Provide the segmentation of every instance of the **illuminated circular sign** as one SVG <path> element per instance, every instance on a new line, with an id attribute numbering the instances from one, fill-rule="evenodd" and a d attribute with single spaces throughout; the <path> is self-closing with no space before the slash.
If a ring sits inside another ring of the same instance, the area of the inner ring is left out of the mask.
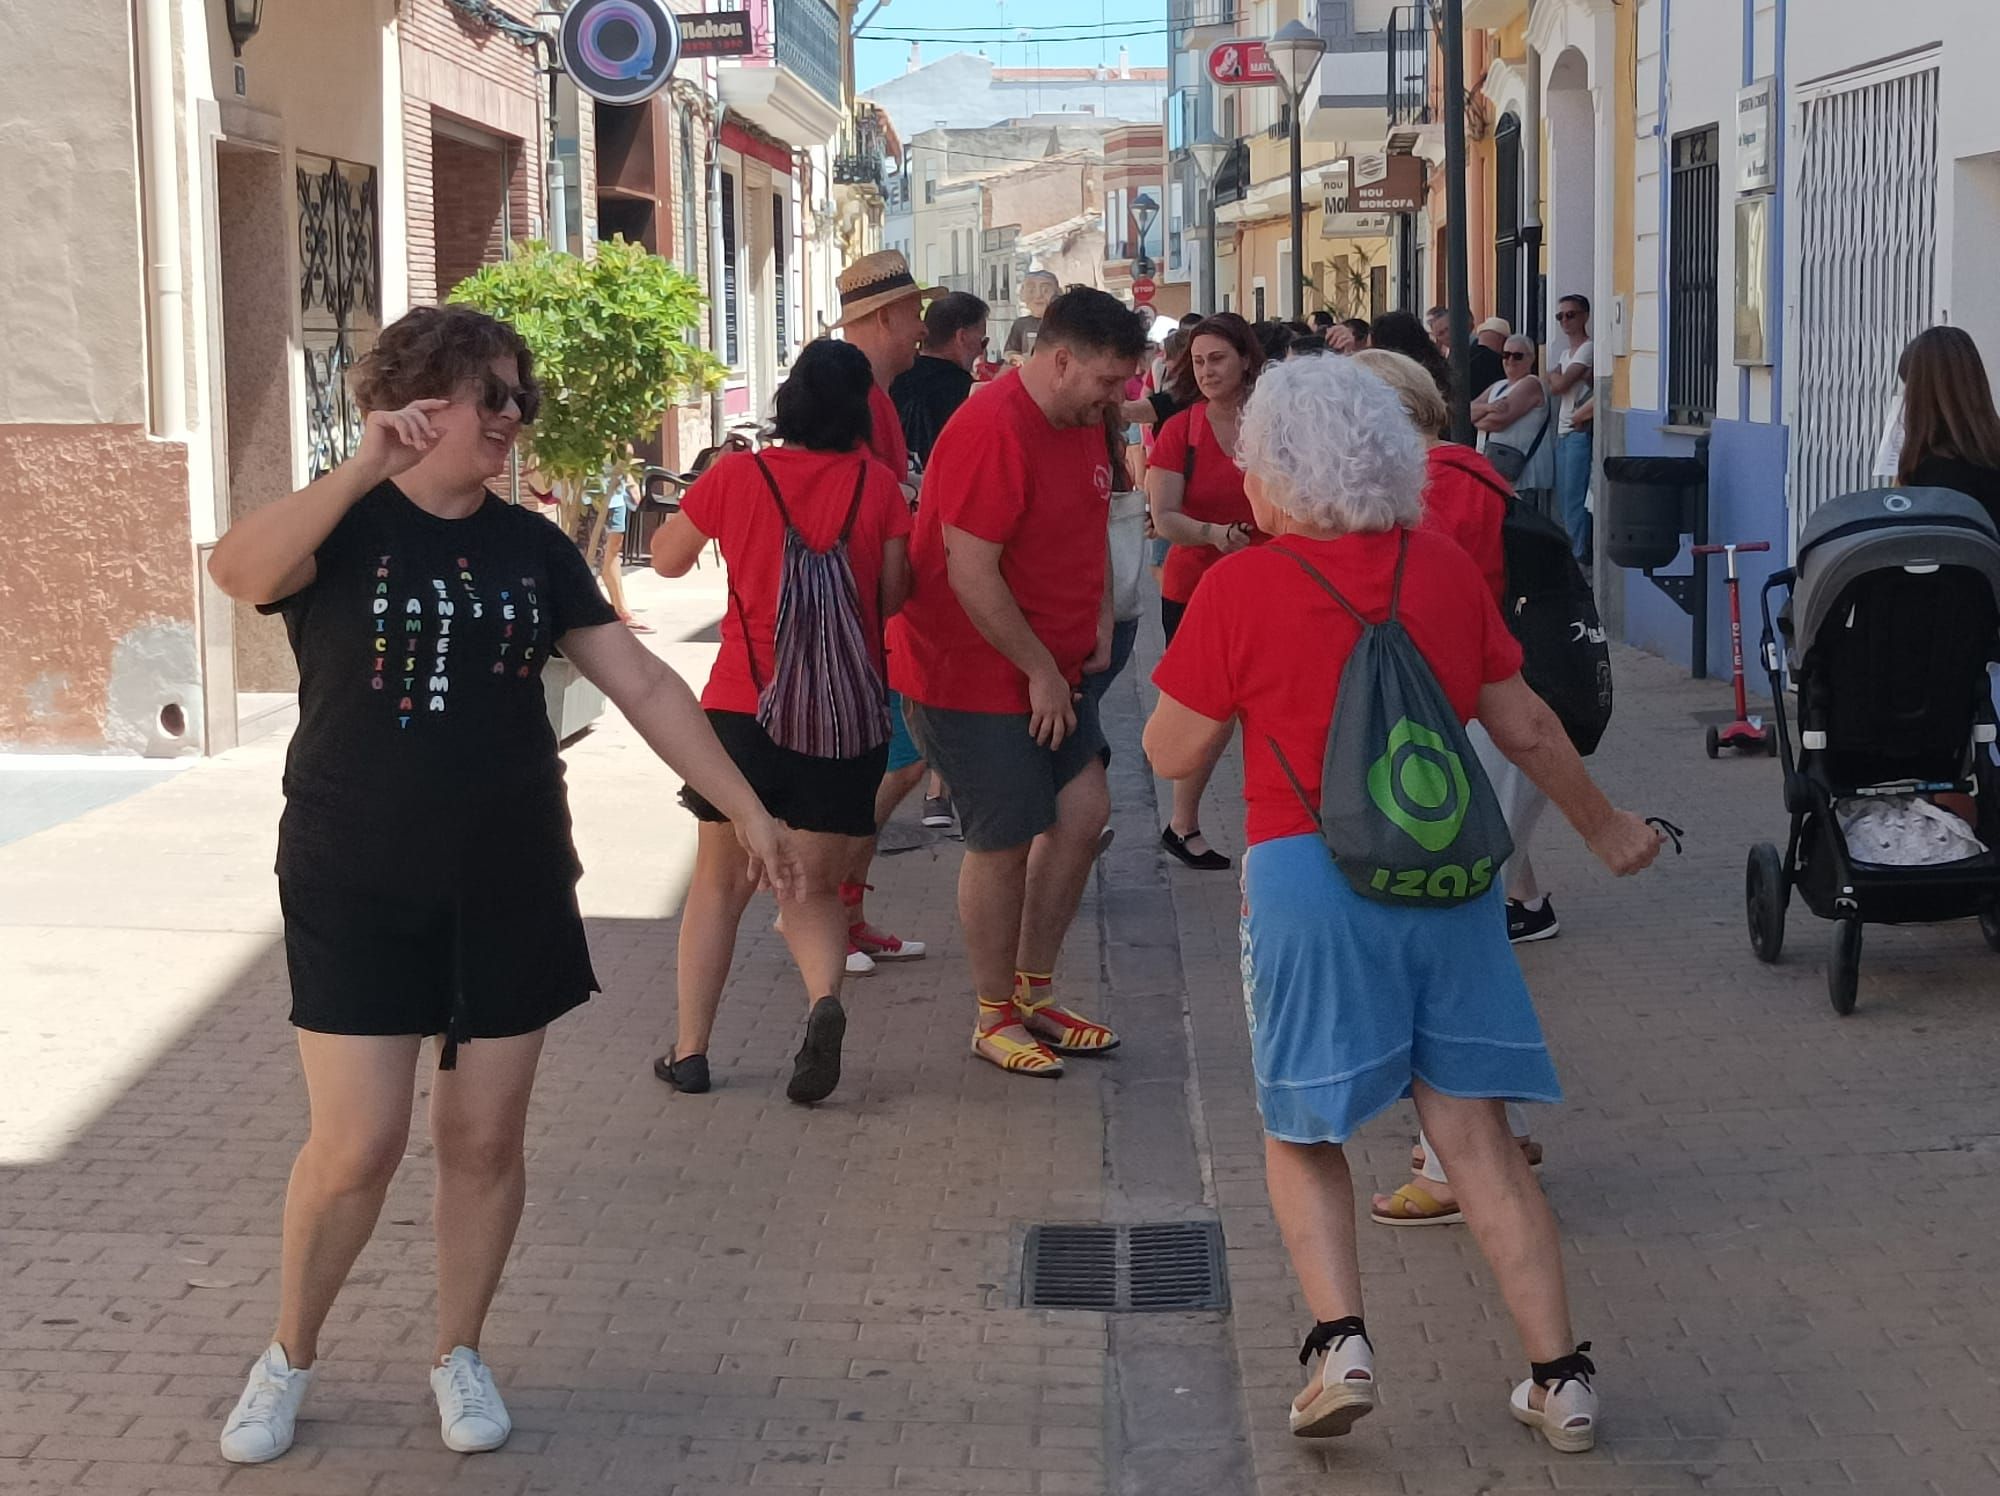
<path id="1" fill-rule="evenodd" d="M 680 55 L 680 32 L 676 15 L 659 0 L 576 0 L 564 14 L 559 39 L 564 66 L 579 89 L 597 100 L 614 104 L 637 104 L 662 89 L 670 79 Z"/>

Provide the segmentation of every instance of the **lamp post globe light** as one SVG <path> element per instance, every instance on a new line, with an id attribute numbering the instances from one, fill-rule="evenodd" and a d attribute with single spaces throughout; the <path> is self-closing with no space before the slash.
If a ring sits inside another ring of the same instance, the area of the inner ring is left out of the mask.
<path id="1" fill-rule="evenodd" d="M 1201 305 L 1211 314 L 1220 309 L 1220 298 L 1217 284 L 1216 223 L 1214 197 L 1215 180 L 1229 148 L 1221 141 L 1210 139 L 1189 145 L 1188 152 L 1209 195 L 1205 240 L 1205 297 Z"/>
<path id="2" fill-rule="evenodd" d="M 1302 158 L 1302 98 L 1326 50 L 1325 39 L 1296 19 L 1285 23 L 1266 44 L 1267 55 L 1286 93 L 1290 108 L 1290 202 L 1292 257 L 1291 317 L 1304 318 L 1304 274 Z"/>
<path id="3" fill-rule="evenodd" d="M 1155 266 L 1147 251 L 1147 244 L 1151 229 L 1159 216 L 1160 206 L 1148 193 L 1142 191 L 1133 202 L 1131 210 L 1138 233 L 1137 251 L 1133 258 L 1133 274 L 1139 277 L 1152 276 Z"/>

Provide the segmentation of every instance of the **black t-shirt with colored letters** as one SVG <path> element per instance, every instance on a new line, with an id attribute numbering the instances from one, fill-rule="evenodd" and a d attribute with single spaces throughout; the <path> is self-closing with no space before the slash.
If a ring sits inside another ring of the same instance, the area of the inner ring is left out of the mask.
<path id="1" fill-rule="evenodd" d="M 281 877 L 316 884 L 453 894 L 471 880 L 505 880 L 517 888 L 566 887 L 578 875 L 557 748 L 540 675 L 555 641 L 571 629 L 616 622 L 577 546 L 554 523 L 491 495 L 467 518 L 444 520 L 413 504 L 393 482 L 383 482 L 354 504 L 315 554 L 316 577 L 305 589 L 265 609 L 283 614 L 298 665 L 300 721 L 287 760 L 277 869 Z"/>

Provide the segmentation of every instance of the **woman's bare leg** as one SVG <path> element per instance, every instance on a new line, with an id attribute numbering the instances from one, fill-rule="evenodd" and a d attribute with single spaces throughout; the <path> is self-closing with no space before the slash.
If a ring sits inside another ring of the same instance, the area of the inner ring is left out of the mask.
<path id="1" fill-rule="evenodd" d="M 1576 1349 L 1569 1315 L 1558 1225 L 1529 1165 L 1507 1126 L 1501 1101 L 1449 1098 L 1418 1080 L 1412 1089 L 1424 1131 L 1447 1171 L 1469 1228 L 1493 1272 L 1530 1362 L 1552 1362 Z M 1534 1395 L 1538 1407 L 1543 1393 L 1538 1387 Z"/>
<path id="2" fill-rule="evenodd" d="M 1352 1178 L 1342 1149 L 1335 1144 L 1292 1144 L 1266 1137 L 1265 1146 L 1267 1189 L 1283 1240 L 1306 1301 L 1317 1322 L 1333 1321 L 1363 1315 Z M 1318 1393 L 1318 1378 L 1298 1395 L 1294 1405 L 1304 1408 Z"/>
<path id="3" fill-rule="evenodd" d="M 527 1111 L 546 1030 L 519 1036 L 468 1041 L 459 1045 L 455 1070 L 438 1072 L 431 1097 L 430 1118 L 437 1168 L 434 1216 L 438 1270 L 438 1335 L 435 1354 L 440 1360 L 460 1345 L 478 1351 L 481 1331 L 517 1230 L 525 1197 L 524 1135 Z"/>
<path id="4" fill-rule="evenodd" d="M 702 822 L 699 826 L 696 864 L 682 913 L 677 962 L 678 1024 L 673 1054 L 676 1060 L 707 1052 L 720 999 L 731 965 L 740 921 L 756 889 L 749 879 L 747 862 L 730 824 Z"/>
<path id="5" fill-rule="evenodd" d="M 848 946 L 850 914 L 840 901 L 839 888 L 858 856 L 864 859 L 873 839 L 794 831 L 793 836 L 805 873 L 802 897 L 781 901 L 781 931 L 804 983 L 808 1005 L 823 997 L 840 995 Z"/>
<path id="6" fill-rule="evenodd" d="M 297 1036 L 311 1111 L 310 1133 L 293 1166 L 284 1211 L 279 1317 L 274 1337 L 294 1369 L 310 1368 L 317 1359 L 319 1333 L 339 1291 L 375 1227 L 388 1187 L 406 1151 L 420 1039 L 416 1035 L 387 1037 L 321 1034 L 301 1030 Z"/>
<path id="7" fill-rule="evenodd" d="M 1234 728 L 1220 739 L 1206 761 L 1190 776 L 1173 782 L 1170 827 L 1176 834 L 1185 838 L 1200 830 L 1201 802 L 1217 765 L 1228 747 Z M 1197 855 L 1211 849 L 1206 837 L 1194 839 L 1189 849 Z"/>

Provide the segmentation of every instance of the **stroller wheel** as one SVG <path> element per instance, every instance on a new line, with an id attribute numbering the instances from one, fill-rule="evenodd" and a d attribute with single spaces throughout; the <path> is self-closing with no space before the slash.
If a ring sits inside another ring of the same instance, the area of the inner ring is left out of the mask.
<path id="1" fill-rule="evenodd" d="M 1778 960 L 1783 946 L 1789 886 L 1778 850 L 1771 843 L 1761 843 L 1752 848 L 1747 861 L 1745 896 L 1749 936 L 1753 951 L 1760 961 L 1771 964 Z"/>
<path id="2" fill-rule="evenodd" d="M 1981 931 L 1990 949 L 2000 953 L 2000 910 L 1989 910 L 1979 915 L 1979 922 Z"/>
<path id="3" fill-rule="evenodd" d="M 1828 989 L 1830 1002 L 1835 1012 L 1842 1016 L 1849 1016 L 1856 1006 L 1863 927 L 1859 919 L 1843 919 L 1835 921 L 1830 963 L 1828 969 Z"/>

